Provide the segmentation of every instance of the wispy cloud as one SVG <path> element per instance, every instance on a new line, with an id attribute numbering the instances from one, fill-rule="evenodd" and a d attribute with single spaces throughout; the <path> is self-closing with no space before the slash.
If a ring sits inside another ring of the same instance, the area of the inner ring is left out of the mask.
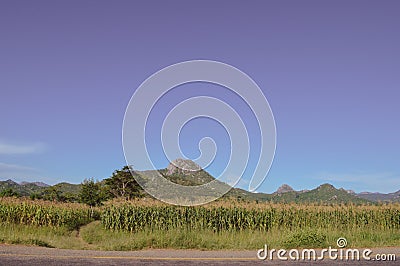
<path id="1" fill-rule="evenodd" d="M 36 169 L 35 168 L 19 165 L 13 164 L 9 164 L 0 162 L 0 174 L 7 172 L 14 171 L 21 172 L 25 172 L 36 171 Z"/>
<path id="2" fill-rule="evenodd" d="M 43 177 L 40 170 L 36 168 L 31 167 L 17 164 L 12 164 L 1 162 L 0 163 L 0 180 L 12 179 L 13 180 L 17 182 L 27 181 L 28 182 L 32 182 L 39 181 L 44 182 L 48 184 L 54 184 L 60 181 L 60 180 L 55 178 Z"/>
<path id="3" fill-rule="evenodd" d="M 40 153 L 44 151 L 46 147 L 46 145 L 42 143 L 21 144 L 15 144 L 7 143 L 3 141 L 0 140 L 0 155 L 11 155 L 20 154 L 22 155 L 27 154 L 31 154 Z"/>
<path id="4" fill-rule="evenodd" d="M 38 174 L 38 170 L 32 167 L 24 166 L 25 165 L 12 164 L 0 162 L 0 180 L 11 179 L 15 181 L 23 181 L 31 179 L 36 179 Z"/>

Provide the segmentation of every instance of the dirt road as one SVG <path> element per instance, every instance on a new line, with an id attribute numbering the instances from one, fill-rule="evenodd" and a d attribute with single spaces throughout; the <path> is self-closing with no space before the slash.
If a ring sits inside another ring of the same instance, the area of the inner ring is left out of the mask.
<path id="1" fill-rule="evenodd" d="M 308 265 L 312 264 L 329 265 L 399 265 L 400 257 L 400 247 L 394 248 L 382 248 L 372 249 L 374 254 L 396 254 L 396 261 L 376 261 L 374 256 L 373 260 L 367 261 L 362 259 L 359 261 L 331 260 L 326 257 L 322 260 L 318 261 L 281 261 L 276 259 L 272 260 L 258 260 L 256 251 L 209 251 L 187 250 L 162 250 L 124 251 L 103 251 L 81 250 L 68 250 L 26 246 L 10 245 L 0 245 L 0 265 L 39 265 L 43 266 L 56 265 Z"/>

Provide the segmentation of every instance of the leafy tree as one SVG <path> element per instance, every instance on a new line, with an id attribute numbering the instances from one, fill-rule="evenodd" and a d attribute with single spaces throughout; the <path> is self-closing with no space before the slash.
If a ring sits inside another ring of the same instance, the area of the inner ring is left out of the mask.
<path id="1" fill-rule="evenodd" d="M 63 198 L 62 193 L 58 186 L 56 185 L 52 186 L 51 186 L 45 189 L 43 192 L 42 198 L 46 200 L 55 201 L 63 201 Z"/>
<path id="2" fill-rule="evenodd" d="M 20 194 L 12 189 L 13 188 L 8 188 L 0 192 L 0 197 L 20 197 Z"/>
<path id="3" fill-rule="evenodd" d="M 33 193 L 29 195 L 30 199 L 33 200 L 42 199 L 43 198 L 41 194 L 39 193 Z"/>
<path id="4" fill-rule="evenodd" d="M 65 192 L 62 196 L 63 200 L 67 202 L 78 202 L 80 200 L 80 196 L 76 193 L 69 192 Z"/>
<path id="5" fill-rule="evenodd" d="M 92 207 L 101 205 L 102 201 L 106 200 L 106 196 L 103 190 L 100 182 L 95 182 L 93 178 L 89 178 L 91 179 L 85 179 L 81 184 L 81 189 L 79 195 L 80 201 Z"/>
<path id="6" fill-rule="evenodd" d="M 110 192 L 114 197 L 121 197 L 127 200 L 131 199 L 135 197 L 140 197 L 142 189 L 135 179 L 132 175 L 128 166 L 124 166 L 121 170 L 117 170 L 113 172 L 112 177 L 105 179 L 105 184 L 107 185 Z"/>

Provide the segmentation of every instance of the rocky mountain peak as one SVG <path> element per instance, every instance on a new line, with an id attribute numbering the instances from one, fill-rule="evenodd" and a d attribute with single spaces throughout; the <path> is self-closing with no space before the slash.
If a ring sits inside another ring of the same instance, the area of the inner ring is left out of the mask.
<path id="1" fill-rule="evenodd" d="M 288 185 L 287 184 L 283 184 L 283 185 L 279 187 L 277 191 L 274 193 L 283 193 L 290 192 L 294 191 L 294 189 Z"/>
<path id="2" fill-rule="evenodd" d="M 23 181 L 19 184 L 23 186 L 28 185 L 35 185 L 39 187 L 47 187 L 51 186 L 47 184 L 42 182 L 29 182 Z"/>
<path id="3" fill-rule="evenodd" d="M 186 173 L 200 171 L 201 169 L 201 167 L 194 162 L 190 160 L 180 158 L 173 161 L 168 165 L 167 170 L 167 175 L 171 175 L 175 173 L 179 173 L 186 174 Z"/>
<path id="4" fill-rule="evenodd" d="M 9 179 L 5 181 L 4 182 L 10 185 L 17 185 L 19 184 L 14 181 L 10 179 Z"/>
<path id="5" fill-rule="evenodd" d="M 328 190 L 326 191 L 336 190 L 336 188 L 332 185 L 328 183 L 324 183 L 326 184 L 323 184 L 319 186 L 318 186 L 317 190 Z"/>

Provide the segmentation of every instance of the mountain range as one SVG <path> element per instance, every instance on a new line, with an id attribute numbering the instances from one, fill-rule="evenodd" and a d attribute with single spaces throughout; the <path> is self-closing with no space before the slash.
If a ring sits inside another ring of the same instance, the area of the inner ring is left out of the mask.
<path id="1" fill-rule="evenodd" d="M 72 195 L 76 195 L 79 193 L 81 186 L 80 184 L 71 184 L 66 182 L 62 182 L 51 186 L 42 182 L 24 182 L 18 183 L 10 179 L 9 179 L 5 181 L 0 181 L 0 195 L 4 191 L 12 189 L 11 190 L 21 196 L 30 196 L 34 194 L 40 194 L 45 191 L 51 188 L 55 188 L 59 191 L 61 195 L 69 194 Z"/>
<path id="2" fill-rule="evenodd" d="M 351 190 L 346 190 L 342 188 L 336 188 L 330 184 L 323 184 L 314 189 L 297 191 L 288 185 L 283 183 L 275 192 L 270 194 L 264 193 L 252 193 L 239 188 L 233 188 L 223 197 L 229 197 L 241 200 L 268 201 L 272 202 L 299 203 L 315 202 L 324 203 L 356 203 L 354 204 L 381 202 L 400 202 L 400 190 L 396 192 L 387 194 L 381 193 L 366 192 L 356 193 Z M 166 168 L 157 171 L 172 182 L 187 186 L 193 186 L 205 184 L 215 179 L 210 174 L 203 170 L 196 164 L 189 160 L 177 159 Z M 72 184 L 64 182 L 51 186 L 41 182 L 25 182 L 17 183 L 9 179 L 5 181 L 0 181 L 0 193 L 5 190 L 11 189 L 22 196 L 29 196 L 35 193 L 40 193 L 49 188 L 56 187 L 62 193 L 78 194 L 80 189 L 80 184 Z"/>

